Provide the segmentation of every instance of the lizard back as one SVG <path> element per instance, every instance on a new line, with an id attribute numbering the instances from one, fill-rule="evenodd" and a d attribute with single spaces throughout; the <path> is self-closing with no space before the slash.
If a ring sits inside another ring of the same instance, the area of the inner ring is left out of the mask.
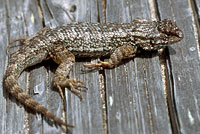
<path id="1" fill-rule="evenodd" d="M 77 57 L 99 57 L 110 56 L 116 48 L 124 45 L 128 45 L 140 47 L 146 50 L 157 50 L 164 47 L 168 45 L 179 41 L 183 38 L 183 34 L 181 30 L 176 26 L 176 23 L 166 19 L 162 21 L 149 21 L 140 19 L 136 19 L 131 23 L 123 23 L 119 24 L 115 23 L 109 23 L 105 24 L 97 23 L 91 23 L 83 22 L 73 23 L 57 27 L 50 32 L 47 32 L 46 37 L 52 42 L 52 45 L 62 44 L 64 46 Z"/>
<path id="2" fill-rule="evenodd" d="M 73 23 L 61 26 L 58 27 L 52 30 L 51 34 L 47 35 L 50 40 L 52 40 L 56 41 L 55 45 L 56 44 L 62 43 L 65 47 L 77 57 L 101 57 L 108 56 L 118 47 L 124 45 L 126 45 L 131 42 L 130 35 L 130 33 L 135 26 L 130 24 L 130 23 L 119 24 L 111 23 L 106 24 L 94 23 L 84 23 L 78 22 L 80 23 Z"/>

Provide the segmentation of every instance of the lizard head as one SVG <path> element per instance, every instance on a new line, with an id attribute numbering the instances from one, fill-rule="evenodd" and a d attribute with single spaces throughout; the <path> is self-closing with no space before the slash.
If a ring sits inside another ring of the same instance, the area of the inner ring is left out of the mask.
<path id="1" fill-rule="evenodd" d="M 159 21 L 157 23 L 157 30 L 159 34 L 158 35 L 156 39 L 155 37 L 152 41 L 153 44 L 154 42 L 154 47 L 157 49 L 162 48 L 168 45 L 168 44 L 172 44 L 178 42 L 183 39 L 184 36 L 182 31 L 177 27 L 176 23 L 168 19 L 163 19 L 165 20 Z"/>
<path id="2" fill-rule="evenodd" d="M 145 22 L 143 22 L 143 26 L 144 28 L 144 23 L 146 23 L 145 25 L 148 27 L 146 31 L 143 31 L 144 35 L 143 40 L 145 39 L 144 43 L 140 44 L 141 47 L 146 50 L 157 50 L 161 48 L 163 48 L 170 44 L 175 43 L 183 39 L 184 36 L 182 31 L 177 27 L 176 23 L 168 19 L 165 19 L 161 21 Z"/>
<path id="3" fill-rule="evenodd" d="M 161 36 L 164 36 L 165 39 L 163 39 L 167 41 L 166 43 L 170 44 L 175 43 L 181 40 L 182 38 L 183 40 L 183 36 L 184 36 L 182 31 L 177 27 L 176 23 L 168 19 L 164 19 L 164 20 L 158 22 L 158 24 L 157 28 L 160 33 L 164 35 Z"/>

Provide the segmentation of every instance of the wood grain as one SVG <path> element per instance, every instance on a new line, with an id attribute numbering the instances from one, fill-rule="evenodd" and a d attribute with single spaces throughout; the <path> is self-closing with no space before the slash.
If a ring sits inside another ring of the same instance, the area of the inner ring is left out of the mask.
<path id="1" fill-rule="evenodd" d="M 200 80 L 199 41 L 199 20 L 200 2 L 197 0 L 190 1 L 184 0 L 176 0 L 172 1 L 168 0 L 163 1 L 141 0 L 122 0 L 95 0 L 57 0 L 37 1 L 28 0 L 24 1 L 20 0 L 16 1 L 12 0 L 0 0 L 0 49 L 1 53 L 0 66 L 0 112 L 0 118 L 1 122 L 0 129 L 0 133 L 4 134 L 21 133 L 51 133 L 58 134 L 67 132 L 57 127 L 40 115 L 27 110 L 6 92 L 2 85 L 3 75 L 8 61 L 6 53 L 7 43 L 22 36 L 32 36 L 43 27 L 47 26 L 54 27 L 76 21 L 85 22 L 131 22 L 135 18 L 139 17 L 151 20 L 153 15 L 158 19 L 169 18 L 175 20 L 177 24 L 183 31 L 185 35 L 184 40 L 169 47 L 161 57 L 154 53 L 145 53 L 133 59 L 125 61 L 120 65 L 114 69 L 110 69 L 89 71 L 81 71 L 86 69 L 82 65 L 91 61 L 97 62 L 97 59 L 76 59 L 76 64 L 74 65 L 69 77 L 82 80 L 88 88 L 88 91 L 82 91 L 83 97 L 82 101 L 68 89 L 65 90 L 66 100 L 66 111 L 63 110 L 63 104 L 57 89 L 53 87 L 52 83 L 53 75 L 57 66 L 53 61 L 46 61 L 28 69 L 21 75 L 19 82 L 25 91 L 31 94 L 33 98 L 49 109 L 60 118 L 64 118 L 67 122 L 76 126 L 76 128 L 67 130 L 69 134 L 84 134 L 88 133 L 97 134 L 109 134 L 113 133 L 118 134 L 131 133 L 146 134 L 150 133 L 161 134 L 180 133 L 187 134 L 200 133 L 200 118 L 199 113 L 200 101 Z M 11 47 L 10 53 L 19 49 L 21 44 L 18 42 Z"/>
<path id="2" fill-rule="evenodd" d="M 146 54 L 144 54 L 142 59 L 137 57 L 127 63 L 120 66 L 114 69 L 105 71 L 106 79 L 107 100 L 108 116 L 108 133 L 121 133 L 119 134 L 128 133 L 171 133 L 171 128 L 169 119 L 168 115 L 168 111 L 165 98 L 160 65 L 159 57 L 155 55 L 153 56 Z M 107 5 L 107 20 L 114 22 L 131 22 L 133 18 L 139 17 L 142 18 L 151 19 L 150 10 L 148 1 L 143 1 L 137 0 L 133 2 L 127 3 L 123 2 L 119 0 L 114 5 L 113 1 L 106 1 L 111 5 Z M 118 13 L 120 17 L 112 15 L 112 14 Z M 112 16 L 111 20 L 109 16 Z"/>
<path id="3" fill-rule="evenodd" d="M 170 4 L 170 1 L 166 1 L 158 4 L 160 8 L 160 12 L 161 18 L 165 18 L 170 16 L 171 18 L 175 19 L 180 28 L 182 29 L 185 35 L 184 39 L 176 45 L 170 47 L 169 49 L 170 61 L 168 61 L 168 65 L 169 73 L 171 79 L 170 83 L 172 88 L 170 89 L 170 93 L 172 100 L 174 110 L 173 116 L 177 117 L 176 131 L 180 133 L 200 133 L 200 120 L 199 115 L 200 111 L 199 110 L 200 104 L 198 100 L 200 99 L 200 83 L 200 64 L 197 45 L 198 45 L 195 38 L 195 34 L 193 22 L 193 15 L 190 10 L 192 10 L 188 1 L 184 0 L 177 0 L 176 2 L 172 2 L 172 6 L 173 10 L 166 12 L 163 7 Z"/>

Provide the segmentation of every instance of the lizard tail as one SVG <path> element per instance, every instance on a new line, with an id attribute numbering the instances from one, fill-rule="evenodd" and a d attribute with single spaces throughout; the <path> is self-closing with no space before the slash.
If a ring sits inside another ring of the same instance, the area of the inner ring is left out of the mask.
<path id="1" fill-rule="evenodd" d="M 56 123 L 60 125 L 63 125 L 67 127 L 74 127 L 73 125 L 67 124 L 56 116 L 51 112 L 43 106 L 37 102 L 33 99 L 32 100 L 31 96 L 24 92 L 20 86 L 18 84 L 17 80 L 14 76 L 10 75 L 9 75 L 5 77 L 4 78 L 4 83 L 5 87 L 9 90 L 7 91 L 20 102 L 29 108 L 37 112 L 42 114 L 47 117 L 51 119 Z"/>

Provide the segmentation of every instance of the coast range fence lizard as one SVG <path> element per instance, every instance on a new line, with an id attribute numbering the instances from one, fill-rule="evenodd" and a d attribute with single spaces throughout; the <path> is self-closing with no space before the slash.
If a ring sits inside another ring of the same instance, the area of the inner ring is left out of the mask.
<path id="1" fill-rule="evenodd" d="M 78 81 L 73 78 L 67 78 L 71 68 L 75 62 L 75 57 L 78 58 L 90 57 L 94 58 L 101 57 L 110 57 L 108 62 L 99 61 L 97 64 L 93 63 L 83 65 L 86 67 L 95 67 L 112 68 L 119 64 L 123 59 L 132 58 L 139 53 L 138 47 L 147 51 L 158 50 L 165 48 L 169 44 L 175 43 L 179 41 L 183 38 L 183 32 L 177 27 L 176 23 L 170 20 L 166 19 L 159 21 L 148 21 L 144 19 L 137 18 L 131 23 L 121 23 L 123 24 L 109 23 L 105 24 L 95 23 L 80 22 L 63 25 L 53 29 L 45 27 L 32 37 L 25 39 L 24 38 L 15 40 L 14 42 L 20 40 L 23 44 L 22 48 L 11 54 L 8 63 L 7 69 L 4 76 L 4 84 L 7 91 L 21 103 L 27 107 L 53 120 L 55 123 L 69 127 L 73 127 L 73 125 L 67 124 L 62 120 L 56 116 L 46 108 L 31 98 L 31 96 L 24 92 L 18 83 L 18 79 L 21 73 L 28 67 L 32 66 L 50 58 L 54 60 L 59 65 L 55 72 L 53 83 L 55 87 L 59 89 L 60 94 L 63 100 L 65 98 L 61 89 L 67 87 L 74 93 L 78 95 L 82 100 L 82 94 L 76 89 L 81 88 L 88 88 L 84 86 L 82 81 Z"/>

